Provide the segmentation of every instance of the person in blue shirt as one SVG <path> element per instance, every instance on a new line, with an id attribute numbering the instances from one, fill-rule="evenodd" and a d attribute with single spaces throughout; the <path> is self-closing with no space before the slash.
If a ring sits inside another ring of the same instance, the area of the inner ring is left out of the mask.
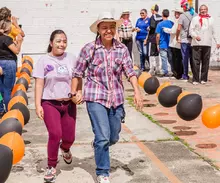
<path id="1" fill-rule="evenodd" d="M 170 64 L 168 61 L 168 51 L 170 38 L 170 34 L 164 32 L 163 28 L 172 28 L 173 24 L 174 24 L 172 21 L 168 20 L 169 14 L 169 10 L 165 9 L 164 9 L 162 13 L 162 15 L 163 21 L 158 24 L 156 30 L 156 34 L 157 34 L 156 38 L 157 48 L 160 54 L 162 63 L 162 76 L 172 76 L 172 74 Z"/>
<path id="2" fill-rule="evenodd" d="M 148 67 L 149 65 L 148 53 L 146 45 L 145 46 L 144 42 L 148 34 L 148 30 L 147 30 L 149 26 L 149 18 L 147 16 L 147 11 L 146 9 L 142 9 L 140 12 L 140 15 L 142 17 L 138 19 L 136 23 L 136 26 L 135 31 L 137 32 L 136 37 L 136 42 L 137 46 L 140 56 L 140 66 L 142 71 L 146 71 L 145 64 L 146 58 L 148 62 Z"/>

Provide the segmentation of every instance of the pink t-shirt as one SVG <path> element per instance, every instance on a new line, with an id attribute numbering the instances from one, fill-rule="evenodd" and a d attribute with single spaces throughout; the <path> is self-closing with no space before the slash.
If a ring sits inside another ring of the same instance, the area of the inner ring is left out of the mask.
<path id="1" fill-rule="evenodd" d="M 47 54 L 47 55 L 42 56 L 38 61 L 34 67 L 33 73 L 33 77 L 38 78 L 44 79 L 44 87 L 42 99 L 46 99 L 51 100 L 59 99 L 68 98 L 68 93 L 70 93 L 71 89 L 71 82 L 73 71 L 75 67 L 76 62 L 76 58 L 74 55 L 65 52 L 62 56 L 58 57 L 51 56 Z"/>

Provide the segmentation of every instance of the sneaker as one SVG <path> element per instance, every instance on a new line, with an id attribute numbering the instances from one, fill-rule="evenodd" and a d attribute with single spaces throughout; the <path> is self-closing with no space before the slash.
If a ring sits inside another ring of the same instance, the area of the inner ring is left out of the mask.
<path id="1" fill-rule="evenodd" d="M 65 161 L 66 164 L 71 164 L 72 162 L 72 154 L 70 150 L 66 152 L 62 149 L 61 150 L 62 156 L 64 161 Z"/>
<path id="2" fill-rule="evenodd" d="M 109 177 L 101 175 L 97 177 L 97 182 L 100 183 L 110 183 L 109 178 Z"/>
<path id="3" fill-rule="evenodd" d="M 51 183 L 55 182 L 56 178 L 56 169 L 52 167 L 51 168 L 47 168 L 46 173 L 44 177 L 44 182 L 47 183 Z"/>
<path id="4" fill-rule="evenodd" d="M 199 83 L 194 81 L 192 84 L 194 85 L 198 85 Z"/>
<path id="5" fill-rule="evenodd" d="M 202 81 L 201 80 L 201 84 L 206 84 L 208 82 Z"/>

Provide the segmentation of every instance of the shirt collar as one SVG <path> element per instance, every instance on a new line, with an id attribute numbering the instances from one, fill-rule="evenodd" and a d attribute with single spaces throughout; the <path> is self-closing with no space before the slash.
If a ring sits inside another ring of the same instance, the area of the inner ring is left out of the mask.
<path id="1" fill-rule="evenodd" d="M 123 47 L 121 43 L 115 39 L 113 39 L 113 49 L 122 48 Z M 99 37 L 96 42 L 96 50 L 100 48 L 105 48 L 101 41 L 101 38 Z"/>

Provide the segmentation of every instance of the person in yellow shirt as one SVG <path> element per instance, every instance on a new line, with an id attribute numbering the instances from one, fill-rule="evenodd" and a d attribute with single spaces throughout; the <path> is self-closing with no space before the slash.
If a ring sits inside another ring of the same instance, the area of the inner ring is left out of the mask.
<path id="1" fill-rule="evenodd" d="M 16 38 L 19 33 L 23 38 L 25 36 L 24 32 L 21 28 L 18 23 L 18 18 L 15 17 L 11 15 L 11 10 L 10 10 L 6 7 L 4 7 L 0 9 L 0 20 L 7 20 L 11 21 L 12 25 L 11 23 L 11 32 L 7 35 L 10 36 L 15 42 L 16 40 Z"/>

